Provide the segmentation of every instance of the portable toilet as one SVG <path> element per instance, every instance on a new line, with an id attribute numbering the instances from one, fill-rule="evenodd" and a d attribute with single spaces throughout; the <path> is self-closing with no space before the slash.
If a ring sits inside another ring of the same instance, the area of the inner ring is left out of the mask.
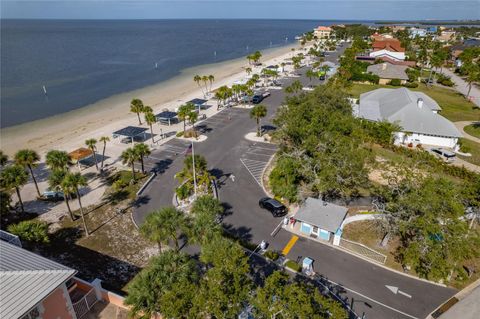
<path id="1" fill-rule="evenodd" d="M 314 273 L 313 270 L 313 261 L 311 258 L 307 257 L 306 256 L 303 260 L 302 267 L 302 272 L 308 275 L 312 275 Z"/>

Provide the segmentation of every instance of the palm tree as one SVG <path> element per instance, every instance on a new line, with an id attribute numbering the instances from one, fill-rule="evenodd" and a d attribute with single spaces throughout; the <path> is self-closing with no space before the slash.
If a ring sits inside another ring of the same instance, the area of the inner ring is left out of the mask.
<path id="1" fill-rule="evenodd" d="M 33 172 L 33 168 L 37 166 L 40 159 L 39 155 L 33 150 L 27 149 L 22 149 L 24 150 L 19 150 L 15 155 L 15 163 L 19 165 L 29 169 L 30 173 L 35 185 L 38 196 L 41 196 L 37 182 L 35 176 Z"/>
<path id="2" fill-rule="evenodd" d="M 213 90 L 212 89 L 213 81 L 214 83 L 215 79 L 214 75 L 209 75 L 208 78 L 210 85 L 210 89 L 209 91 Z"/>
<path id="3" fill-rule="evenodd" d="M 256 119 L 257 127 L 257 136 L 261 137 L 260 120 L 260 119 L 266 116 L 267 112 L 267 110 L 265 106 L 261 104 L 259 104 L 252 108 L 250 112 L 250 117 Z"/>
<path id="4" fill-rule="evenodd" d="M 251 74 L 252 70 L 252 68 L 251 67 L 247 67 L 245 70 L 248 76 Z"/>
<path id="5" fill-rule="evenodd" d="M 70 162 L 70 158 L 67 153 L 67 152 L 64 151 L 52 150 L 47 153 L 46 158 L 46 163 L 48 167 L 52 170 L 60 169 L 62 170 L 66 170 Z"/>
<path id="6" fill-rule="evenodd" d="M 285 91 L 290 94 L 295 94 L 301 91 L 303 87 L 301 82 L 299 80 L 295 80 L 291 85 L 285 88 Z"/>
<path id="7" fill-rule="evenodd" d="M 185 135 L 186 127 L 186 120 L 188 119 L 189 115 L 195 108 L 195 106 L 191 103 L 186 103 L 188 104 L 181 105 L 179 108 L 177 115 L 179 119 L 183 121 L 183 131 Z"/>
<path id="8" fill-rule="evenodd" d="M 69 197 L 74 193 L 73 189 L 69 188 L 69 187 L 68 183 L 65 183 L 65 177 L 68 173 L 64 170 L 54 170 L 50 175 L 48 179 L 49 186 L 51 189 L 58 190 L 62 191 L 64 196 L 64 200 L 68 210 L 71 219 L 73 222 L 76 218 L 74 216 L 69 203 Z"/>
<path id="9" fill-rule="evenodd" d="M 136 180 L 135 175 L 135 169 L 134 165 L 136 160 L 138 159 L 138 155 L 133 148 L 128 148 L 124 151 L 123 151 L 120 157 L 122 161 L 122 163 L 131 166 L 132 170 L 132 178 L 134 181 Z"/>
<path id="10" fill-rule="evenodd" d="M 205 76 L 202 76 L 202 82 L 203 82 L 205 86 L 205 91 L 204 96 L 205 98 L 207 91 L 208 93 L 208 87 L 207 85 L 209 81 L 209 77 L 207 75 L 203 75 Z"/>
<path id="11" fill-rule="evenodd" d="M 14 165 L 6 166 L 0 174 L 0 183 L 1 187 L 9 190 L 14 188 L 17 194 L 18 199 L 20 204 L 22 213 L 24 212 L 24 207 L 23 202 L 21 198 L 20 191 L 20 187 L 24 186 L 28 181 L 28 174 L 23 166 L 16 164 Z"/>
<path id="12" fill-rule="evenodd" d="M 139 99 L 132 99 L 130 106 L 130 111 L 137 114 L 139 125 L 142 125 L 140 114 L 141 113 L 144 111 L 144 107 L 143 102 Z"/>
<path id="13" fill-rule="evenodd" d="M 148 214 L 145 224 L 148 226 L 142 226 L 141 232 L 149 239 L 158 243 L 160 251 L 161 249 L 161 245 L 169 240 L 174 240 L 176 250 L 179 250 L 178 235 L 178 229 L 186 230 L 186 219 L 184 213 L 179 211 L 173 207 L 166 207 Z"/>
<path id="14" fill-rule="evenodd" d="M 89 139 L 88 138 L 85 142 L 86 146 L 93 152 L 93 158 L 94 156 L 95 165 L 98 172 L 98 164 L 96 154 L 96 148 L 97 140 L 93 138 Z"/>
<path id="15" fill-rule="evenodd" d="M 331 67 L 327 65 L 323 65 L 321 68 L 322 71 L 325 72 L 325 79 L 327 79 L 327 75 L 328 73 L 331 69 Z"/>
<path id="16" fill-rule="evenodd" d="M 149 125 L 151 132 L 151 134 L 152 144 L 156 142 L 154 142 L 153 124 L 156 123 L 156 119 L 155 115 L 151 112 L 147 112 L 143 115 L 145 116 L 145 122 Z"/>
<path id="17" fill-rule="evenodd" d="M 192 129 L 196 139 L 198 139 L 198 138 L 195 131 L 195 123 L 197 122 L 198 118 L 198 113 L 193 111 L 191 111 L 188 116 L 189 120 L 192 125 Z"/>
<path id="18" fill-rule="evenodd" d="M 147 144 L 142 143 L 138 143 L 140 144 L 137 144 L 133 147 L 134 151 L 137 155 L 137 157 L 140 161 L 141 163 L 141 167 L 142 173 L 145 173 L 144 166 L 144 157 L 150 155 L 151 153 L 151 151 Z"/>
<path id="19" fill-rule="evenodd" d="M 0 150 L 0 166 L 5 166 L 5 165 L 8 161 L 8 155 L 4 154 L 3 151 Z"/>
<path id="20" fill-rule="evenodd" d="M 86 178 L 79 173 L 67 173 L 62 183 L 63 187 L 67 189 L 72 189 L 75 193 L 77 197 L 79 205 L 83 224 L 86 235 L 89 236 L 89 231 L 86 224 L 84 213 L 81 201 L 81 197 L 79 189 L 82 187 L 87 186 L 87 183 Z"/>
<path id="21" fill-rule="evenodd" d="M 110 140 L 111 139 L 107 136 L 103 136 L 98 140 L 101 142 L 103 142 L 103 148 L 102 155 L 101 168 L 103 168 L 104 164 L 105 155 L 106 145 Z"/>
<path id="22" fill-rule="evenodd" d="M 306 71 L 306 75 L 309 79 L 310 83 L 311 86 L 311 82 L 314 77 L 316 77 L 317 74 L 313 71 L 314 70 L 309 69 Z"/>
<path id="23" fill-rule="evenodd" d="M 201 80 L 202 82 L 202 77 L 200 75 L 196 75 L 193 77 L 193 81 L 200 87 L 198 88 L 201 88 L 203 96 L 204 95 L 205 95 L 203 91 L 203 89 L 200 84 Z"/>
<path id="24" fill-rule="evenodd" d="M 476 64 L 472 63 L 467 65 L 465 69 L 467 72 L 466 82 L 468 83 L 468 91 L 466 97 L 467 99 L 470 95 L 471 89 L 473 83 L 479 81 L 480 79 L 480 67 Z"/>

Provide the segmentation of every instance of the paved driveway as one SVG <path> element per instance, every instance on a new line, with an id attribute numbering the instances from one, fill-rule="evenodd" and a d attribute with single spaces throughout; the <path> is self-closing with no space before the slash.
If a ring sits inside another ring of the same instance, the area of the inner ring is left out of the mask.
<path id="1" fill-rule="evenodd" d="M 468 92 L 468 83 L 456 74 L 450 70 L 444 67 L 443 72 L 443 73 L 451 78 L 451 79 L 455 84 L 455 86 L 456 90 L 466 96 Z M 474 85 L 473 84 L 470 93 L 470 95 L 471 101 L 475 104 L 480 107 L 480 89 L 479 89 Z"/>
<path id="2" fill-rule="evenodd" d="M 270 155 L 274 153 L 275 147 L 271 144 L 248 141 L 244 137 L 247 133 L 256 131 L 255 121 L 249 118 L 249 109 L 230 108 L 219 113 L 199 125 L 209 138 L 204 142 L 195 144 L 195 153 L 206 157 L 209 167 L 219 182 L 219 198 L 226 208 L 226 215 L 223 221 L 225 228 L 238 236 L 256 243 L 266 239 L 272 249 L 282 250 L 291 238 L 291 234 L 283 230 L 272 235 L 282 219 L 275 218 L 268 212 L 258 207 L 258 200 L 265 195 L 259 183 L 261 172 L 266 164 Z M 300 238 L 293 246 L 288 255 L 292 259 L 309 256 L 315 260 L 315 270 L 334 282 L 342 284 L 345 297 L 354 302 L 354 307 L 358 314 L 365 312 L 367 318 L 422 318 L 456 292 L 452 289 L 444 288 L 398 274 L 331 247 Z M 152 154 L 149 160 L 149 168 L 157 167 L 162 171 L 147 188 L 133 214 L 133 218 L 137 224 L 141 224 L 148 213 L 155 209 L 171 205 L 174 188 L 177 184 L 173 175 L 181 169 L 184 156 L 179 152 L 187 147 L 185 142 L 172 140 L 161 150 Z M 282 90 L 275 90 L 262 104 L 266 105 L 268 114 L 261 124 L 270 125 L 276 109 L 283 101 L 285 97 Z M 411 298 L 391 292 L 384 285 L 397 286 L 401 291 L 411 295 Z M 305 85 L 310 81 L 303 76 L 299 78 Z M 336 55 L 328 57 L 336 60 Z M 294 80 L 288 79 L 286 85 Z"/>

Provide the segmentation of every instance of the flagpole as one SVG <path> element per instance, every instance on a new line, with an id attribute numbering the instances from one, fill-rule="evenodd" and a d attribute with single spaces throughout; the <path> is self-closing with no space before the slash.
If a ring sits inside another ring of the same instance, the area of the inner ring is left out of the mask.
<path id="1" fill-rule="evenodd" d="M 195 155 L 194 151 L 193 140 L 191 143 L 192 149 L 192 153 L 193 171 L 194 189 L 194 197 L 196 200 L 197 194 L 197 189 L 196 176 L 195 159 Z"/>

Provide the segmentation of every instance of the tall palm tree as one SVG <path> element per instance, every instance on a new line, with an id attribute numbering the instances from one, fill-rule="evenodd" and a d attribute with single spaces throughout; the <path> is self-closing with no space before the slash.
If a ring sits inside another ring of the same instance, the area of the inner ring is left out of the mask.
<path id="1" fill-rule="evenodd" d="M 252 108 L 250 112 L 250 117 L 255 119 L 256 120 L 257 128 L 257 136 L 261 137 L 260 119 L 266 116 L 267 112 L 267 110 L 265 106 L 261 104 L 259 104 Z"/>
<path id="2" fill-rule="evenodd" d="M 205 87 L 205 91 L 204 95 L 205 97 L 208 91 L 208 86 L 207 86 L 209 81 L 209 77 L 207 75 L 203 75 L 205 76 L 202 76 L 202 82 L 203 82 Z"/>
<path id="3" fill-rule="evenodd" d="M 52 170 L 60 169 L 62 170 L 66 170 L 70 162 L 70 158 L 67 153 L 68 152 L 56 150 L 52 150 L 47 153 L 46 158 L 46 163 L 48 167 Z"/>
<path id="4" fill-rule="evenodd" d="M 153 124 L 156 123 L 156 119 L 155 115 L 151 112 L 147 112 L 144 114 L 145 118 L 145 122 L 149 125 L 151 132 L 151 136 L 152 144 L 155 143 L 154 141 Z"/>
<path id="5" fill-rule="evenodd" d="M 309 69 L 306 71 L 306 75 L 309 79 L 310 84 L 311 86 L 311 82 L 314 77 L 316 77 L 317 74 L 311 69 Z"/>
<path id="6" fill-rule="evenodd" d="M 138 118 L 139 124 L 140 125 L 142 125 L 140 114 L 141 113 L 144 111 L 144 107 L 143 102 L 139 99 L 132 99 L 130 106 L 130 110 L 132 113 L 136 113 Z"/>
<path id="7" fill-rule="evenodd" d="M 202 77 L 199 75 L 194 75 L 193 80 L 199 87 L 200 89 L 201 87 L 202 94 L 205 95 L 203 91 L 203 89 L 200 84 L 201 80 L 202 82 Z"/>
<path id="8" fill-rule="evenodd" d="M 174 240 L 176 250 L 179 250 L 178 235 L 178 230 L 186 230 L 186 219 L 184 213 L 179 211 L 173 207 L 166 207 L 151 213 L 147 216 L 144 226 L 142 225 L 141 231 L 149 240 L 157 242 L 161 251 L 161 245 L 169 240 Z"/>
<path id="9" fill-rule="evenodd" d="M 73 222 L 76 218 L 74 216 L 70 206 L 69 201 L 70 196 L 74 193 L 73 189 L 69 188 L 69 187 L 68 183 L 65 183 L 65 177 L 68 173 L 64 170 L 54 170 L 50 175 L 48 179 L 49 186 L 51 189 L 58 190 L 62 191 L 64 196 L 64 200 L 68 210 L 71 219 Z"/>
<path id="10" fill-rule="evenodd" d="M 134 181 L 136 180 L 135 175 L 135 169 L 134 165 L 136 160 L 138 159 L 138 155 L 137 154 L 133 148 L 128 148 L 124 151 L 123 151 L 120 157 L 122 161 L 122 163 L 131 166 L 132 170 L 132 178 Z"/>
<path id="11" fill-rule="evenodd" d="M 209 74 L 208 79 L 210 83 L 210 89 L 209 91 L 213 90 L 212 89 L 213 81 L 214 83 L 215 79 L 214 75 L 210 75 Z"/>
<path id="12" fill-rule="evenodd" d="M 178 118 L 183 121 L 183 131 L 185 135 L 186 127 L 186 121 L 188 118 L 190 113 L 194 110 L 195 106 L 191 103 L 187 103 L 180 106 L 177 114 Z"/>
<path id="13" fill-rule="evenodd" d="M 98 164 L 96 154 L 96 148 L 97 140 L 93 138 L 89 139 L 88 138 L 85 142 L 86 145 L 93 153 L 94 160 L 97 171 L 98 171 Z"/>
<path id="14" fill-rule="evenodd" d="M 103 142 L 103 148 L 102 155 L 101 168 L 103 168 L 104 164 L 105 155 L 106 145 L 110 140 L 111 139 L 107 136 L 103 136 L 98 140 L 101 142 Z"/>
<path id="15" fill-rule="evenodd" d="M 467 73 L 466 81 L 468 85 L 468 91 L 466 97 L 468 100 L 472 88 L 472 84 L 480 80 L 480 68 L 477 64 L 471 63 L 466 66 L 465 69 Z"/>
<path id="16" fill-rule="evenodd" d="M 195 131 L 195 123 L 197 122 L 198 118 L 198 113 L 193 111 L 192 110 L 188 116 L 189 120 L 192 125 L 192 129 L 196 139 L 198 139 L 198 138 Z"/>
<path id="17" fill-rule="evenodd" d="M 0 150 L 0 166 L 5 166 L 5 165 L 8 161 L 8 155 L 4 154 L 3 151 Z"/>
<path id="18" fill-rule="evenodd" d="M 252 68 L 251 67 L 247 67 L 245 70 L 248 76 L 251 74 L 252 70 Z"/>
<path id="19" fill-rule="evenodd" d="M 85 232 L 88 237 L 90 234 L 86 223 L 83 208 L 81 201 L 80 188 L 88 185 L 87 184 L 86 178 L 79 173 L 67 173 L 62 183 L 64 188 L 72 189 L 75 193 L 76 194 L 80 209 L 81 215 L 82 220 Z"/>
<path id="20" fill-rule="evenodd" d="M 38 196 L 41 196 L 39 189 L 33 170 L 33 168 L 37 166 L 40 159 L 40 157 L 36 151 L 28 149 L 22 149 L 24 150 L 19 150 L 15 155 L 15 163 L 19 165 L 29 169 L 30 174 L 34 182 Z"/>
<path id="21" fill-rule="evenodd" d="M 138 143 L 140 144 L 137 144 L 133 147 L 134 151 L 137 155 L 137 157 L 140 161 L 141 163 L 141 167 L 142 173 L 145 173 L 144 166 L 144 157 L 150 155 L 151 153 L 151 151 L 147 144 L 142 143 Z"/>
<path id="22" fill-rule="evenodd" d="M 18 199 L 20 204 L 22 213 L 24 212 L 24 207 L 20 192 L 20 187 L 24 186 L 28 181 L 28 174 L 25 169 L 25 168 L 19 165 L 15 164 L 15 165 L 6 166 L 0 174 L 0 183 L 1 187 L 9 190 L 14 188 L 17 194 Z"/>

